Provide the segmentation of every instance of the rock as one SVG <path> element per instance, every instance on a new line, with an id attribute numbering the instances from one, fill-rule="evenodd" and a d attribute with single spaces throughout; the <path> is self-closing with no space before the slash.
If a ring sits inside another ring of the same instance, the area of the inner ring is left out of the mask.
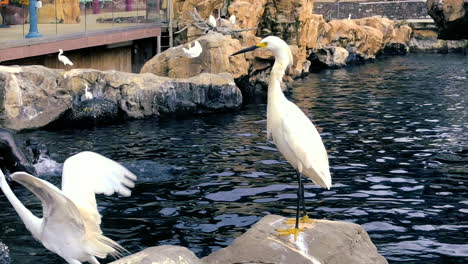
<path id="1" fill-rule="evenodd" d="M 315 53 L 314 51 L 309 58 L 310 61 L 315 64 L 320 63 L 327 67 L 332 68 L 338 68 L 346 66 L 346 64 L 349 54 L 347 50 L 341 47 L 328 46 L 328 47 L 317 49 Z"/>
<path id="2" fill-rule="evenodd" d="M 196 257 L 195 254 L 186 248 L 178 246 L 164 245 L 163 246 L 151 247 L 139 252 L 110 263 L 111 264 L 203 264 L 201 260 Z"/>
<path id="3" fill-rule="evenodd" d="M 197 39 L 200 43 L 203 50 L 199 57 L 195 58 L 187 58 L 182 49 L 182 45 L 167 50 L 157 55 L 144 64 L 140 73 L 152 73 L 161 76 L 173 78 L 188 78 L 203 73 L 220 73 L 227 72 L 232 74 L 234 79 L 247 74 L 249 66 L 244 56 L 236 56 L 230 57 L 231 54 L 243 48 L 242 47 L 239 40 L 234 39 L 230 36 L 223 35 L 219 33 L 212 32 Z"/>
<path id="4" fill-rule="evenodd" d="M 438 29 L 438 38 L 446 40 L 453 40 L 468 39 L 468 3 L 463 0 L 427 0 L 426 5 L 427 5 L 428 13 L 433 19 Z"/>
<path id="5" fill-rule="evenodd" d="M 235 15 L 238 24 L 240 28 L 252 28 L 258 26 L 261 18 L 263 17 L 267 0 L 252 1 L 246 0 L 232 0 L 228 8 L 229 15 Z"/>
<path id="6" fill-rule="evenodd" d="M 318 220 L 313 224 L 307 224 L 305 232 L 300 233 L 296 242 L 292 236 L 277 237 L 275 229 L 288 227 L 284 224 L 285 218 L 275 215 L 267 215 L 244 234 L 234 240 L 230 246 L 213 253 L 201 260 L 209 264 L 260 263 L 282 264 L 285 263 L 316 263 L 339 264 L 381 264 L 388 263 L 385 258 L 378 254 L 376 249 L 365 230 L 360 226 L 352 223 L 344 222 L 322 220 Z"/>
<path id="7" fill-rule="evenodd" d="M 384 45 L 390 42 L 390 40 L 394 38 L 395 36 L 394 25 L 394 21 L 378 16 L 373 16 L 371 17 L 367 17 L 359 19 L 356 19 L 352 20 L 356 25 L 363 26 L 368 26 L 376 29 L 381 32 L 382 32 L 383 36 L 382 40 Z"/>
<path id="8" fill-rule="evenodd" d="M 136 74 L 113 71 L 103 71 L 79 69 L 64 72 L 39 66 L 12 67 L 19 68 L 19 72 L 11 71 L 0 71 L 0 88 L 0 126 L 18 130 L 43 127 L 58 119 L 65 112 L 75 106 L 78 99 L 82 96 L 84 84 L 90 84 L 94 97 L 109 100 L 128 118 L 141 118 L 174 114 L 183 114 L 206 113 L 237 109 L 242 104 L 242 96 L 231 75 L 227 73 L 213 74 L 204 73 L 190 78 L 173 79 L 149 74 Z"/>
<path id="9" fill-rule="evenodd" d="M 0 243 L 0 264 L 9 264 L 11 262 L 9 254 L 9 250 L 7 246 L 1 242 Z"/>

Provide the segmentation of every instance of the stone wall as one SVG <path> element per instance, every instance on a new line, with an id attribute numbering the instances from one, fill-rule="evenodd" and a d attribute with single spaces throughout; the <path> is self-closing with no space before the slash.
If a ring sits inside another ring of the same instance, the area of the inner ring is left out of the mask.
<path id="1" fill-rule="evenodd" d="M 322 14 L 327 21 L 333 19 L 344 19 L 348 18 L 350 14 L 352 19 L 360 18 L 378 15 L 386 17 L 393 20 L 422 19 L 430 19 L 427 10 L 425 1 L 416 0 L 402 1 L 372 1 L 364 2 L 360 1 L 344 2 L 328 2 L 319 0 L 319 1 L 314 2 L 313 14 Z"/>

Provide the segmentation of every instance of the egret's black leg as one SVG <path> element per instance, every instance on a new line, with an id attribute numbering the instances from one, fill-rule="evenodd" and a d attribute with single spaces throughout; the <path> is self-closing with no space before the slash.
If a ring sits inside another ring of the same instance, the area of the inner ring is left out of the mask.
<path id="1" fill-rule="evenodd" d="M 301 201 L 303 200 L 302 197 L 302 193 L 301 189 L 302 183 L 300 173 L 296 173 L 298 181 L 297 199 L 296 217 L 295 228 L 298 229 L 299 227 L 300 208 Z"/>
<path id="2" fill-rule="evenodd" d="M 301 194 L 301 198 L 303 214 L 304 217 L 308 215 L 307 214 L 305 203 L 305 196 L 304 185 L 300 179 L 299 183 L 300 183 Z M 302 175 L 299 173 L 298 172 L 299 176 L 297 177 L 301 178 Z"/>

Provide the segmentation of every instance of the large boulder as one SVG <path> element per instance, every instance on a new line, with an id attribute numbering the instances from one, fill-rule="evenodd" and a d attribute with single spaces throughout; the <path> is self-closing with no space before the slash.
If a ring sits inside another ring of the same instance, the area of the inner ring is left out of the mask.
<path id="1" fill-rule="evenodd" d="M 233 241 L 231 245 L 212 254 L 202 259 L 207 264 L 261 263 L 281 264 L 286 263 L 316 263 L 339 264 L 384 264 L 388 263 L 385 258 L 378 253 L 365 230 L 358 225 L 346 222 L 339 222 L 322 220 L 318 220 L 313 224 L 306 224 L 304 232 L 300 233 L 296 242 L 293 236 L 277 236 L 277 229 L 291 228 L 291 226 L 286 226 L 284 223 L 285 218 L 277 215 L 267 215 L 245 233 Z"/>
<path id="2" fill-rule="evenodd" d="M 349 52 L 345 49 L 341 47 L 329 46 L 324 48 L 320 48 L 316 50 L 309 59 L 311 60 L 313 64 L 323 64 L 323 66 L 330 68 L 338 68 L 346 66 L 347 61 L 349 56 Z"/>
<path id="3" fill-rule="evenodd" d="M 180 246 L 162 245 L 164 246 L 151 247 L 139 252 L 110 263 L 111 264 L 203 264 L 201 260 L 196 257 L 195 254 L 188 249 Z"/>
<path id="4" fill-rule="evenodd" d="M 0 264 L 9 264 L 11 260 L 10 261 L 9 251 L 8 247 L 6 245 L 1 242 L 0 243 Z"/>
<path id="5" fill-rule="evenodd" d="M 215 74 L 204 73 L 190 78 L 173 79 L 152 74 L 136 74 L 113 71 L 103 71 L 79 69 L 65 72 L 40 66 L 28 66 L 24 67 L 0 67 L 0 121 L 0 126 L 17 130 L 42 127 L 62 117 L 67 110 L 77 106 L 84 91 L 83 87 L 88 83 L 94 97 L 105 99 L 113 103 L 128 118 L 141 118 L 173 114 L 206 113 L 236 109 L 242 104 L 242 96 L 231 75 L 227 73 Z"/>
<path id="6" fill-rule="evenodd" d="M 174 78 L 186 78 L 195 76 L 204 73 L 219 73 L 228 72 L 235 78 L 246 75 L 249 65 L 243 56 L 236 56 L 230 57 L 231 54 L 243 48 L 240 41 L 229 36 L 211 32 L 195 40 L 200 42 L 203 50 L 199 57 L 193 58 L 186 57 L 182 49 L 183 45 L 178 46 L 167 50 L 157 55 L 145 63 L 141 70 L 141 73 L 152 73 L 159 76 Z"/>
<path id="7" fill-rule="evenodd" d="M 446 40 L 453 40 L 468 39 L 468 0 L 428 0 L 426 2 L 429 15 L 434 19 L 434 21 L 438 28 L 438 38 Z"/>

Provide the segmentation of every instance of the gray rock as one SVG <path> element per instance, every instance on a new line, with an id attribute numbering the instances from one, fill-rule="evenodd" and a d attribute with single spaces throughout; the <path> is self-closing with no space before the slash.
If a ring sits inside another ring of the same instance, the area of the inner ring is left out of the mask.
<path id="1" fill-rule="evenodd" d="M 313 54 L 312 52 L 312 62 L 317 61 L 327 67 L 332 68 L 338 68 L 346 66 L 346 63 L 348 58 L 350 54 L 345 48 L 334 46 L 327 46 L 329 47 L 321 48 L 317 49 Z"/>
<path id="2" fill-rule="evenodd" d="M 427 0 L 426 5 L 427 5 L 428 13 L 433 19 L 438 29 L 438 38 L 446 40 L 453 40 L 468 39 L 468 3 L 463 0 L 447 0 L 443 1 L 439 0 Z"/>
<path id="3" fill-rule="evenodd" d="M 142 251 L 123 258 L 113 262 L 110 264 L 203 264 L 203 262 L 195 256 L 195 254 L 186 248 L 178 246 L 164 245 L 165 246 L 160 246 L 148 248 Z"/>
<path id="4" fill-rule="evenodd" d="M 9 254 L 9 250 L 7 246 L 1 242 L 0 243 L 0 264 L 9 264 L 11 262 Z"/>
<path id="5" fill-rule="evenodd" d="M 318 220 L 313 224 L 305 224 L 306 230 L 299 235 L 296 242 L 292 236 L 284 236 L 280 237 L 276 236 L 276 229 L 283 229 L 287 227 L 284 223 L 285 218 L 277 215 L 267 215 L 244 234 L 234 240 L 232 244 L 226 248 L 220 250 L 202 259 L 207 264 L 253 263 L 286 264 L 318 263 L 329 264 L 383 264 L 388 263 L 385 258 L 378 254 L 376 249 L 365 230 L 360 226 L 352 223 L 322 220 Z"/>
<path id="6" fill-rule="evenodd" d="M 175 79 L 157 76 L 152 74 L 136 74 L 113 71 L 100 71 L 88 69 L 78 69 L 65 72 L 40 66 L 10 67 L 1 66 L 0 71 L 0 126 L 17 130 L 43 127 L 56 120 L 68 110 L 74 107 L 83 93 L 85 84 L 89 84 L 94 98 L 104 99 L 113 104 L 128 118 L 141 118 L 177 114 L 187 114 L 216 112 L 236 109 L 242 104 L 242 96 L 231 75 L 227 73 L 214 74 L 204 73 L 193 77 Z"/>

